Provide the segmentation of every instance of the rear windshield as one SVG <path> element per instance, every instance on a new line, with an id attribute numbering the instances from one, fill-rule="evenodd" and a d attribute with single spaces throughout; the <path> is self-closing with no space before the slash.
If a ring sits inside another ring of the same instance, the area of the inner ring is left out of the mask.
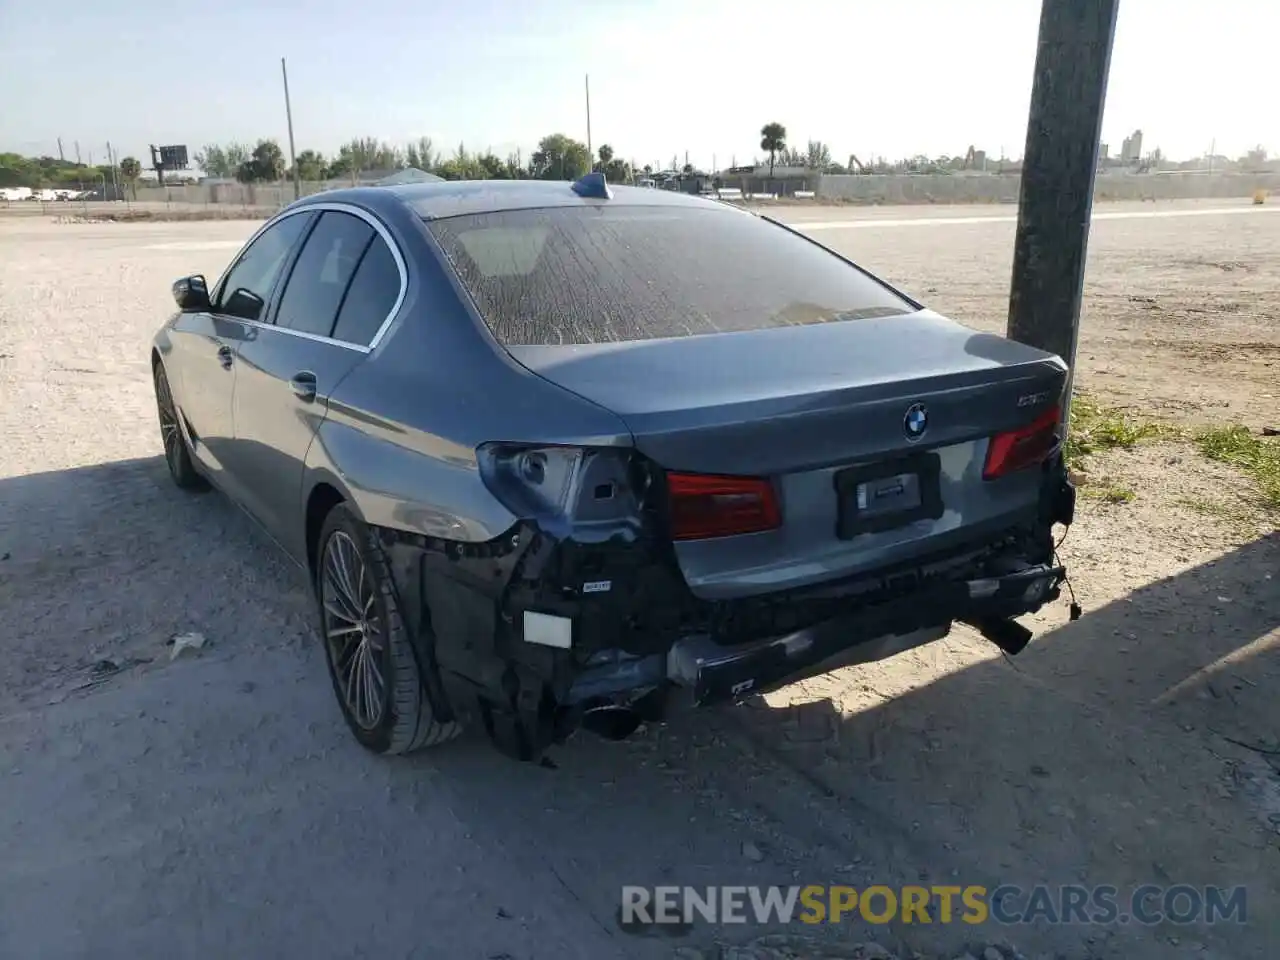
<path id="1" fill-rule="evenodd" d="M 817 246 L 781 228 L 736 210 L 601 205 L 532 209 L 458 216 L 428 222 L 495 337 L 505 345 L 557 345 L 666 338 L 906 314 L 914 308 L 881 284 Z"/>

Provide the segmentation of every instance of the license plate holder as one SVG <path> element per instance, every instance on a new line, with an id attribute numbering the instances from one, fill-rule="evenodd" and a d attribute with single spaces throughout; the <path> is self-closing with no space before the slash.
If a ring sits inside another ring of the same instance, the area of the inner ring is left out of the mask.
<path id="1" fill-rule="evenodd" d="M 916 453 L 866 465 L 847 468 L 833 475 L 838 500 L 837 537 L 845 541 L 866 533 L 884 532 L 923 519 L 939 519 L 943 512 L 940 477 L 940 459 L 936 453 Z"/>

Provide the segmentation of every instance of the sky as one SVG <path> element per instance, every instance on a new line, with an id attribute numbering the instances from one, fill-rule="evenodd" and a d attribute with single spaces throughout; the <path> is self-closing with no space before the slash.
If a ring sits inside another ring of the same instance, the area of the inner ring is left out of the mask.
<path id="1" fill-rule="evenodd" d="M 187 144 L 193 155 L 203 144 L 275 138 L 289 150 L 279 58 L 287 57 L 296 146 L 331 153 L 352 136 L 371 136 L 400 143 L 425 135 L 442 149 L 532 150 L 542 136 L 556 131 L 587 141 L 584 77 L 590 75 L 591 142 L 611 144 L 620 158 L 665 168 L 673 157 L 705 167 L 747 163 L 758 156 L 761 125 L 780 121 L 797 148 L 814 138 L 830 144 L 833 159 L 961 154 L 972 144 L 993 157 L 1022 155 L 1038 28 L 1040 0 L 683 0 L 436 0 L 381 0 L 369 4 L 307 0 L 224 0 L 200 7 L 149 0 L 109 5 L 98 0 L 0 1 L 0 151 L 56 155 L 59 136 L 68 159 L 104 160 L 108 140 L 120 156 L 148 157 L 148 144 Z M 1280 154 L 1280 112 L 1274 109 L 1275 36 L 1280 35 L 1280 3 L 1270 0 L 1121 0 L 1102 134 L 1117 155 L 1122 137 L 1141 127 L 1145 145 L 1178 160 L 1216 151 L 1235 158 L 1259 143 Z"/>

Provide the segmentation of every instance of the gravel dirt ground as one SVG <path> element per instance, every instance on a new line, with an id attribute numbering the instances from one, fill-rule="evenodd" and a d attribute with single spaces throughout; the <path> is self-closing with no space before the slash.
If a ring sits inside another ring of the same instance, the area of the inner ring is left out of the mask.
<path id="1" fill-rule="evenodd" d="M 1095 454 L 1088 475 L 1135 491 L 1128 503 L 1085 498 L 1063 551 L 1086 615 L 1068 624 L 1061 604 L 1037 617 L 1037 641 L 1012 661 L 964 629 L 920 652 L 805 682 L 739 708 L 692 716 L 617 745 L 579 737 L 557 754 L 558 770 L 511 764 L 474 736 L 406 761 L 378 761 L 353 745 L 333 705 L 302 576 L 220 495 L 184 496 L 170 485 L 161 456 L 147 361 L 149 338 L 170 309 L 169 282 L 188 272 L 218 273 L 254 223 L 65 224 L 0 216 L 0 933 L 0 957 L 385 956 L 508 958 L 883 956 L 869 941 L 900 955 L 1136 958 L 1276 956 L 1280 859 L 1280 534 L 1246 478 L 1173 439 Z M 1266 206 L 1195 203 L 1100 205 L 1091 241 L 1078 384 L 1099 400 L 1179 424 L 1280 425 L 1280 219 Z M 839 884 L 1174 884 L 1248 886 L 1247 925 L 845 924 L 795 932 L 728 925 L 637 936 L 615 917 L 622 884 Z M 783 216 L 956 319 L 990 331 L 1003 328 L 1011 257 L 1013 208 L 787 209 Z M 209 638 L 204 649 L 171 662 L 169 640 L 191 630 Z"/>

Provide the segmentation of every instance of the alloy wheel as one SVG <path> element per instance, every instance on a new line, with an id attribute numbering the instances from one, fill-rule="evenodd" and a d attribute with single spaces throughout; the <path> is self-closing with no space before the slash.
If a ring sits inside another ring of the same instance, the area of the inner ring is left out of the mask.
<path id="1" fill-rule="evenodd" d="M 166 376 L 162 368 L 157 367 L 155 375 L 158 413 L 166 461 L 172 470 L 175 466 L 182 441 L 176 409 Z"/>
<path id="2" fill-rule="evenodd" d="M 353 539 L 339 529 L 326 542 L 322 560 L 320 591 L 326 644 L 345 705 L 352 719 L 364 730 L 373 730 L 382 722 L 386 707 L 387 642 L 377 609 L 375 587 Z"/>

